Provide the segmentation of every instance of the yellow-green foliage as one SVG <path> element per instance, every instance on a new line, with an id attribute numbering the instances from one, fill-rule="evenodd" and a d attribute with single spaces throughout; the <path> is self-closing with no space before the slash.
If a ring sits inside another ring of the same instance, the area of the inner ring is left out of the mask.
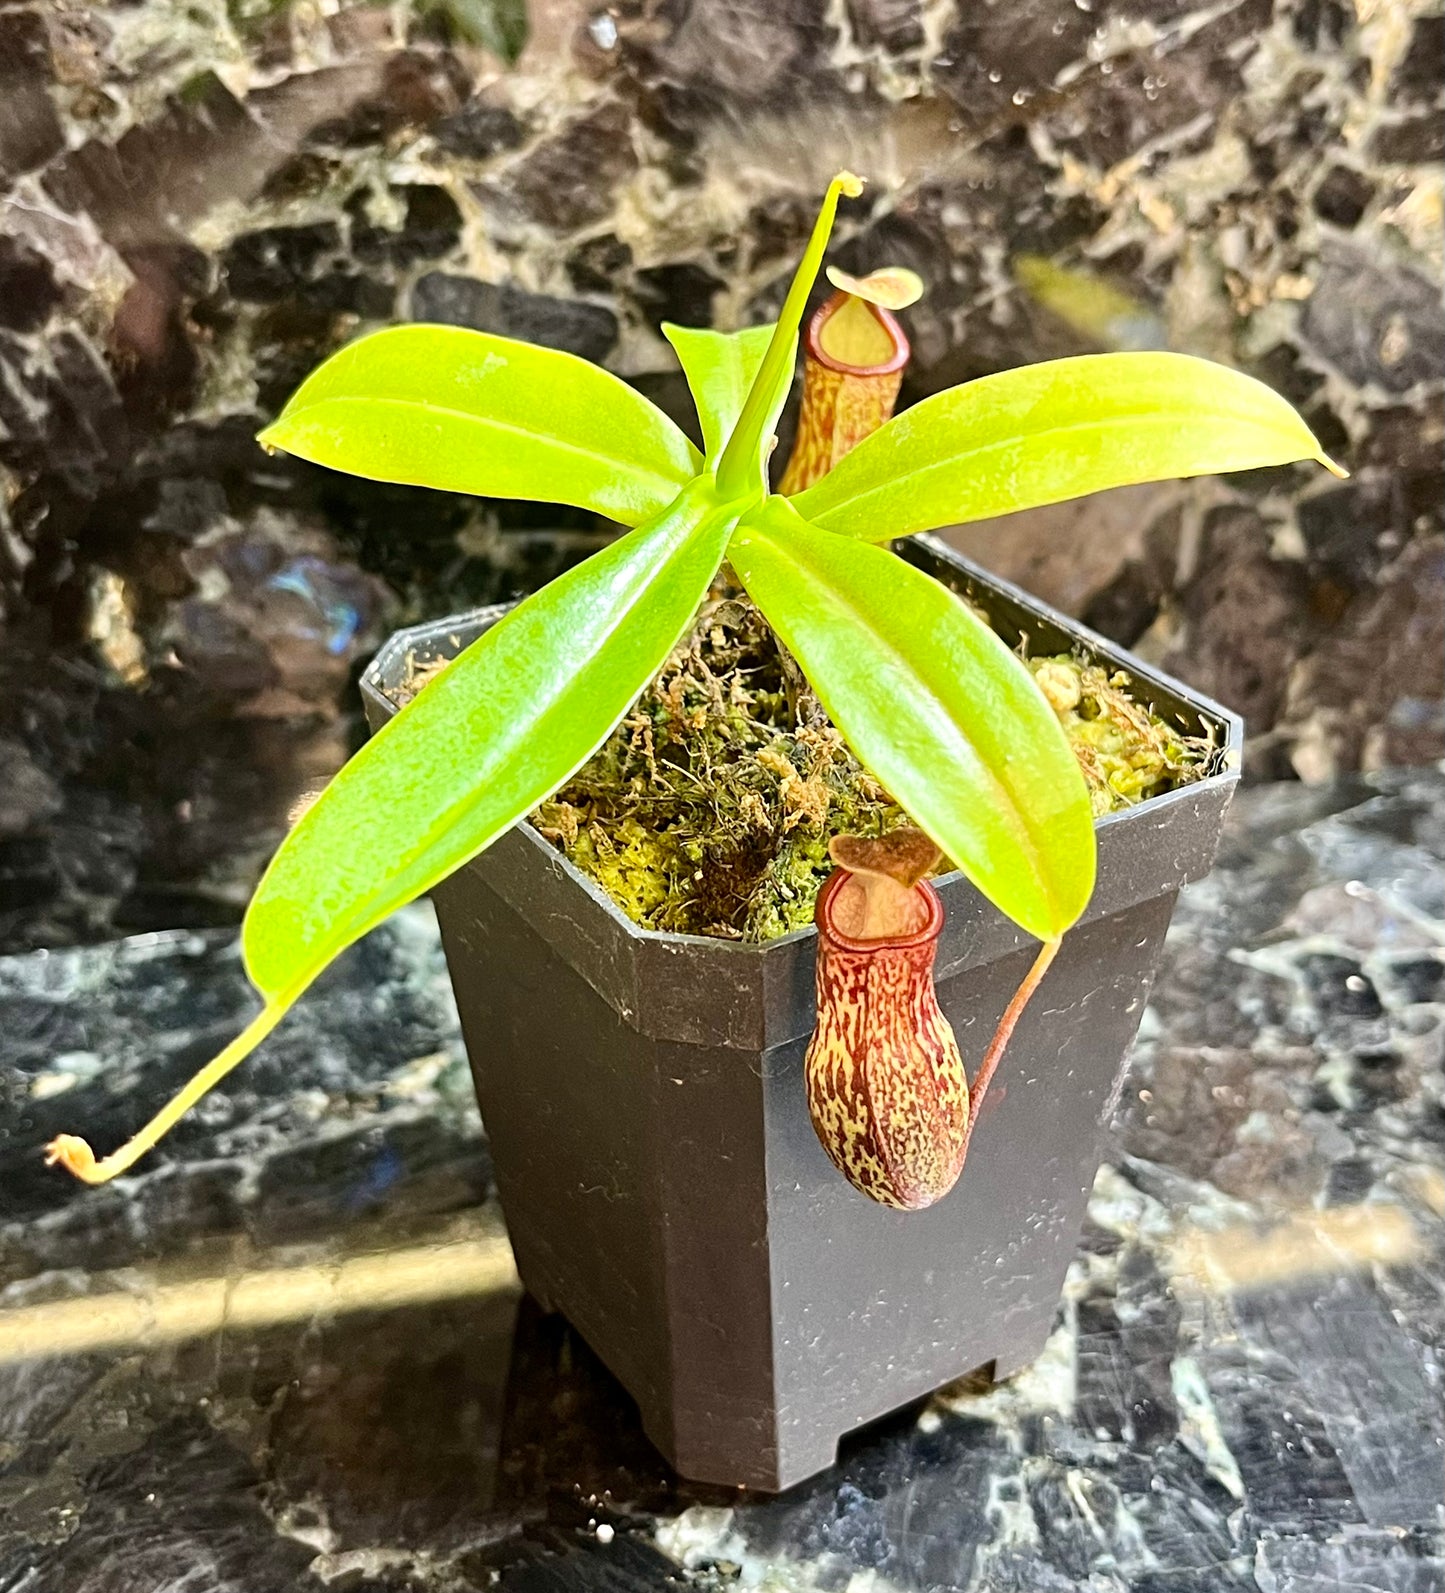
<path id="1" fill-rule="evenodd" d="M 690 633 L 617 731 L 572 781 L 531 816 L 538 829 L 602 886 L 634 922 L 653 929 L 762 942 L 811 923 L 815 896 L 831 869 L 826 845 L 834 833 L 884 833 L 906 817 L 853 757 L 753 606 L 731 595 L 714 594 Z M 1078 755 L 1097 815 L 1127 806 L 1203 774 L 1210 748 L 1176 731 L 1128 697 L 1125 677 L 1066 655 L 1028 660 Z"/>

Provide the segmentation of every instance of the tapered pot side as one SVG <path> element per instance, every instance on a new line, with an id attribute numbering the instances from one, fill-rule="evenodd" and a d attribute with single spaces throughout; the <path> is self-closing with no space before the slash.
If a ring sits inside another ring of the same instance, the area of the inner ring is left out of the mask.
<path id="1" fill-rule="evenodd" d="M 649 1435 L 680 1472 L 694 1479 L 777 1491 L 832 1464 L 840 1436 L 986 1363 L 1005 1376 L 1030 1363 L 1047 1338 L 1178 889 L 1209 870 L 1237 778 L 1242 729 L 1239 719 L 960 557 L 933 537 L 897 544 L 907 559 L 985 606 L 1003 637 L 1051 654 L 1082 644 L 1100 662 L 1127 670 L 1137 695 L 1190 733 L 1212 732 L 1218 750 L 1207 778 L 1099 821 L 1096 893 L 1025 1014 L 986 1098 L 958 1186 L 927 1211 L 889 1210 L 855 1191 L 831 1165 L 810 1123 L 802 1065 L 814 1018 L 815 931 L 808 928 L 760 946 L 641 930 L 529 825 L 520 824 L 433 892 L 509 1231 L 523 1282 L 545 1306 L 563 1311 L 638 1401 Z M 971 1070 L 1038 948 L 956 873 L 934 881 L 946 914 L 934 968 L 938 998 Z M 506 610 L 494 608 L 397 633 L 362 681 L 373 728 L 395 711 L 387 695 L 417 661 L 455 654 Z"/>

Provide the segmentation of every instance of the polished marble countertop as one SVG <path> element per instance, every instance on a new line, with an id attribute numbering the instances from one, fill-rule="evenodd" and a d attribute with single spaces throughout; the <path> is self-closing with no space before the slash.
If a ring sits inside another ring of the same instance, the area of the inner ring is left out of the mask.
<path id="1" fill-rule="evenodd" d="M 231 935 L 176 933 L 0 960 L 0 1593 L 448 1593 L 711 1588 L 1087 1592 L 1440 1593 L 1445 1575 L 1445 774 L 1427 769 L 1327 787 L 1260 786 L 1240 794 L 1216 873 L 1183 897 L 1052 1341 L 1040 1362 L 1009 1384 L 962 1383 L 853 1437 L 832 1472 L 775 1499 L 694 1486 L 672 1477 L 642 1435 L 628 1399 L 572 1333 L 519 1294 L 434 929 L 426 909 L 410 909 L 349 954 L 275 1037 L 128 1180 L 92 1192 L 41 1166 L 38 1147 L 63 1128 L 111 1146 L 234 1030 L 251 1002 Z"/>

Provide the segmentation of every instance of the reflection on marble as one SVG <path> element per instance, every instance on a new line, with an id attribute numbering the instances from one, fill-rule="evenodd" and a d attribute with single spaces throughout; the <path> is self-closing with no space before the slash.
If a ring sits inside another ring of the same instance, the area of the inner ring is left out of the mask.
<path id="1" fill-rule="evenodd" d="M 780 1498 L 744 1497 L 676 1480 L 646 1443 L 628 1399 L 567 1327 L 520 1296 L 506 1253 L 440 956 L 424 910 L 407 912 L 345 959 L 266 1048 L 130 1181 L 88 1192 L 39 1167 L 36 1150 L 48 1133 L 83 1123 L 107 1144 L 148 1111 L 247 1007 L 235 946 L 225 934 L 169 935 L 0 961 L 0 1134 L 0 1589 L 5 1593 L 534 1593 L 740 1587 L 1012 1593 L 1431 1592 L 1445 1585 L 1445 774 L 1427 771 L 1322 787 L 1258 786 L 1237 800 L 1219 869 L 1183 899 L 1053 1337 L 1043 1358 L 1011 1384 L 961 1383 L 850 1438 L 834 1470 Z"/>

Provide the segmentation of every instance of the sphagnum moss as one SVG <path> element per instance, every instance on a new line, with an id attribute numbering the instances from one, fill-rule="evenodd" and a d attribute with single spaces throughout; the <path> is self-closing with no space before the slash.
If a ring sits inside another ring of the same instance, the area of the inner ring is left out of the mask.
<path id="1" fill-rule="evenodd" d="M 618 730 L 576 777 L 532 816 L 537 828 L 606 889 L 635 922 L 657 930 L 759 940 L 772 938 L 809 921 L 816 892 L 831 869 L 826 844 L 834 832 L 880 833 L 903 822 L 904 814 L 858 764 L 754 606 L 731 596 L 713 596 L 691 631 Z"/>
<path id="2" fill-rule="evenodd" d="M 1083 771 L 1095 817 L 1125 808 L 1202 777 L 1207 771 L 1214 744 L 1208 739 L 1188 736 L 1130 696 L 1126 674 L 1068 654 L 1025 659 L 1057 714 Z"/>
<path id="3" fill-rule="evenodd" d="M 757 610 L 728 591 L 716 590 L 700 612 L 693 628 L 617 730 L 577 775 L 530 816 L 538 830 L 603 887 L 632 920 L 649 929 L 762 942 L 811 923 L 816 895 L 832 869 L 827 843 L 837 834 L 882 834 L 906 822 L 906 815 L 858 763 Z M 1027 659 L 1080 761 L 1096 816 L 1126 807 L 1203 775 L 1211 747 L 1174 729 L 1129 697 L 1126 676 L 1068 654 Z"/>

